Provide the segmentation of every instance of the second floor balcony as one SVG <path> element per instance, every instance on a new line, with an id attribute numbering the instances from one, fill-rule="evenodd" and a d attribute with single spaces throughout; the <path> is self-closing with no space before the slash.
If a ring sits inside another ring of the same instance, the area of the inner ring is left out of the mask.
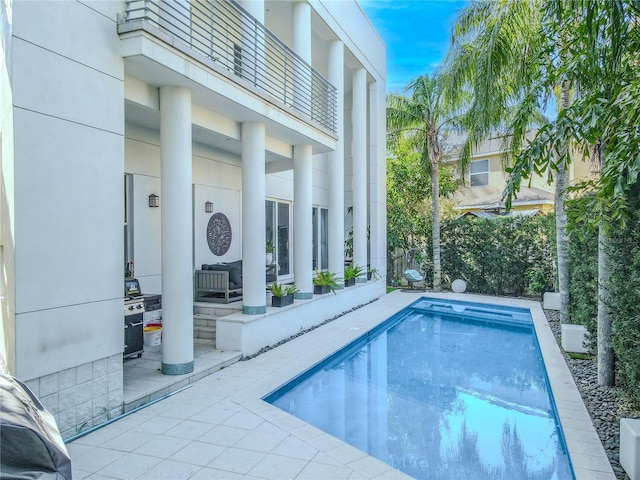
<path id="1" fill-rule="evenodd" d="M 203 59 L 225 72 L 239 83 L 247 85 L 260 95 L 286 109 L 293 109 L 299 116 L 331 133 L 336 134 L 336 117 L 337 99 L 336 88 L 245 10 L 234 0 L 204 0 L 196 1 L 174 0 L 127 0 L 123 18 L 118 22 L 118 34 L 123 34 L 142 30 L 161 39 L 179 49 L 196 60 Z"/>

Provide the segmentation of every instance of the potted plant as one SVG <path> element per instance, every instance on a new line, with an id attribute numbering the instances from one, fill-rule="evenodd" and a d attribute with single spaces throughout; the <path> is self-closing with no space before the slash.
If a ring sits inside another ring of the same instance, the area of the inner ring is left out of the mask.
<path id="1" fill-rule="evenodd" d="M 345 241 L 344 242 L 345 247 L 344 252 L 345 262 L 346 264 L 347 259 L 352 259 L 353 257 L 353 228 L 349 228 L 347 233 L 347 237 Z"/>
<path id="2" fill-rule="evenodd" d="M 314 294 L 325 294 L 331 292 L 335 294 L 335 290 L 338 286 L 339 277 L 337 277 L 335 273 L 327 271 L 320 271 L 316 269 L 315 272 L 315 276 L 313 280 L 314 288 Z"/>
<path id="3" fill-rule="evenodd" d="M 347 265 L 344 269 L 344 279 L 345 287 L 354 286 L 358 277 L 360 277 L 364 272 L 364 268 L 356 265 L 352 262 L 351 264 Z"/>
<path id="4" fill-rule="evenodd" d="M 274 244 L 272 239 L 267 239 L 266 242 L 266 265 L 271 265 L 273 262 Z"/>
<path id="5" fill-rule="evenodd" d="M 367 279 L 370 280 L 373 278 L 374 280 L 378 280 L 380 277 L 377 269 L 375 268 L 369 268 L 367 271 Z"/>
<path id="6" fill-rule="evenodd" d="M 272 294 L 272 307 L 283 307 L 292 304 L 294 299 L 294 295 L 298 290 L 293 284 L 285 286 L 276 282 L 270 285 L 269 288 Z"/>

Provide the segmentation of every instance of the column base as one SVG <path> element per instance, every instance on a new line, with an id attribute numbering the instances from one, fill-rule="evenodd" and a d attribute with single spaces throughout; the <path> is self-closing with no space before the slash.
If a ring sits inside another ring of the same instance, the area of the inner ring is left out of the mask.
<path id="1" fill-rule="evenodd" d="M 357 278 L 356 279 L 356 283 L 367 283 L 367 281 L 368 281 L 366 277 L 364 278 L 359 277 Z"/>
<path id="2" fill-rule="evenodd" d="M 165 375 L 181 375 L 191 373 L 194 371 L 194 361 L 189 362 L 181 364 L 170 364 L 162 363 L 161 368 L 161 373 Z"/>
<path id="3" fill-rule="evenodd" d="M 265 314 L 266 312 L 266 307 L 265 305 L 261 306 L 249 306 L 243 305 L 242 313 L 244 314 L 253 315 Z"/>
<path id="4" fill-rule="evenodd" d="M 312 299 L 313 297 L 313 292 L 296 292 L 294 295 L 294 299 L 307 300 Z"/>

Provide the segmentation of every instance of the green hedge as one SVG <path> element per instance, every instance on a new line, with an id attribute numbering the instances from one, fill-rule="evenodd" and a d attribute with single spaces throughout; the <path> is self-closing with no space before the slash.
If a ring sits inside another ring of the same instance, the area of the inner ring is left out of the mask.
<path id="1" fill-rule="evenodd" d="M 570 313 L 571 323 L 584 325 L 588 329 L 590 339 L 596 339 L 597 319 L 597 286 L 598 266 L 597 229 L 590 224 L 584 212 L 586 207 L 584 198 L 580 198 L 567 203 L 567 214 L 569 225 L 569 259 L 570 281 Z M 595 351 L 595 340 L 590 348 Z"/>
<path id="2" fill-rule="evenodd" d="M 619 383 L 624 387 L 636 404 L 640 405 L 640 196 L 637 188 L 628 195 L 629 207 L 629 216 L 624 229 L 616 229 L 612 232 L 611 239 L 608 243 L 608 249 L 610 261 L 610 275 L 607 284 L 609 291 L 609 305 L 613 321 L 613 344 L 616 357 L 616 371 Z"/>
<path id="3" fill-rule="evenodd" d="M 616 383 L 624 387 L 631 400 L 640 406 L 640 196 L 637 187 L 627 198 L 629 204 L 628 217 L 623 228 L 613 229 L 606 248 L 609 255 L 610 274 L 605 284 L 609 290 L 609 307 L 612 318 L 613 334 L 612 338 L 616 360 Z M 597 229 L 586 220 L 590 216 L 586 212 L 587 199 L 572 200 L 568 206 L 568 216 L 570 224 L 571 322 L 586 326 L 592 340 L 590 347 L 594 354 L 597 349 L 597 300 L 598 272 Z"/>
<path id="4" fill-rule="evenodd" d="M 457 278 L 465 279 L 468 292 L 509 296 L 536 295 L 554 289 L 555 216 L 551 215 L 535 217 L 500 217 L 489 219 L 467 216 L 456 219 L 445 220 L 441 227 L 441 251 L 443 277 L 446 285 Z M 426 279 L 432 278 L 431 248 L 424 248 L 427 253 L 423 266 Z"/>

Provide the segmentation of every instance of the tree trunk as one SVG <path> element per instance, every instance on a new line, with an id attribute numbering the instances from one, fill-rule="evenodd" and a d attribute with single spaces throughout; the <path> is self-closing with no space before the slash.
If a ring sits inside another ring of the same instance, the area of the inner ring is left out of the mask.
<path id="1" fill-rule="evenodd" d="M 598 233 L 598 300 L 597 323 L 597 360 L 598 382 L 599 386 L 613 386 L 615 382 L 614 369 L 614 355 L 612 343 L 612 318 L 609 309 L 609 293 L 606 283 L 609 277 L 609 265 L 608 252 L 606 247 L 609 242 L 609 238 L 603 226 L 600 226 Z M 600 167 L 601 173 L 605 164 L 604 149 L 604 142 L 599 145 Z"/>
<path id="2" fill-rule="evenodd" d="M 432 199 L 432 231 L 433 253 L 433 291 L 437 292 L 441 291 L 441 259 L 440 236 L 440 222 L 439 199 L 439 161 L 431 161 Z"/>
<path id="3" fill-rule="evenodd" d="M 556 176 L 555 199 L 556 242 L 557 246 L 557 264 L 558 290 L 560 294 L 560 315 L 561 323 L 568 323 L 570 318 L 570 285 L 569 262 L 569 249 L 567 231 L 567 217 L 565 208 L 566 192 L 568 185 L 568 179 L 567 170 L 565 162 L 561 162 Z M 568 82 L 565 82 L 562 87 L 561 108 L 566 110 L 570 105 L 570 90 Z M 569 145 L 565 146 L 568 150 Z"/>
<path id="4" fill-rule="evenodd" d="M 567 230 L 567 217 L 565 209 L 565 204 L 567 183 L 567 175 L 565 166 L 560 166 L 557 174 L 556 181 L 555 215 L 556 227 L 557 261 L 558 290 L 560 294 L 560 318 L 562 323 L 568 323 L 570 318 L 570 295 L 569 254 Z"/>
<path id="5" fill-rule="evenodd" d="M 609 277 L 608 254 L 606 247 L 609 239 L 601 226 L 598 235 L 598 302 L 597 335 L 597 358 L 598 384 L 601 386 L 613 386 L 615 381 L 614 372 L 614 355 L 612 343 L 612 320 L 608 305 L 609 292 L 606 283 Z"/>

